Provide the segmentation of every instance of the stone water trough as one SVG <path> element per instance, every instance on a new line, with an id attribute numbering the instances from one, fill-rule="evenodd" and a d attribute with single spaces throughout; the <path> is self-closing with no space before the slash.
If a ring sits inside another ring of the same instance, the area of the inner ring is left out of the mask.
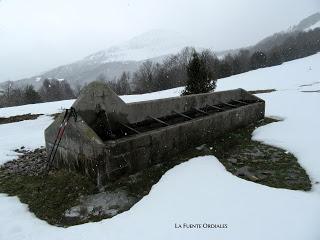
<path id="1" fill-rule="evenodd" d="M 207 93 L 130 103 L 126 103 L 113 92 L 106 84 L 99 82 L 93 82 L 84 89 L 72 107 L 77 111 L 77 119 L 70 118 L 53 162 L 54 167 L 77 171 L 93 179 L 98 185 L 114 179 L 124 174 L 133 173 L 158 163 L 167 161 L 172 157 L 188 149 L 193 148 L 205 143 L 211 139 L 220 136 L 229 131 L 240 128 L 264 118 L 265 108 L 265 102 L 257 97 L 241 89 L 227 91 Z M 61 113 L 45 131 L 45 136 L 47 152 L 51 151 L 60 125 L 65 113 Z"/>

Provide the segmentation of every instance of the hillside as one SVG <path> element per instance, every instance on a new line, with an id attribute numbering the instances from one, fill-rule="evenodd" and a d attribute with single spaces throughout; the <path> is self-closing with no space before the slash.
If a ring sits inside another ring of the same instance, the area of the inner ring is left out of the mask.
<path id="1" fill-rule="evenodd" d="M 316 23 L 308 28 L 306 29 L 308 30 L 317 29 L 315 28 L 320 28 L 320 21 Z"/>
<path id="2" fill-rule="evenodd" d="M 163 30 L 153 30 L 137 36 L 121 44 L 92 54 L 77 62 L 66 65 L 60 66 L 37 76 L 20 80 L 16 82 L 19 85 L 31 84 L 38 88 L 41 86 L 42 82 L 45 78 L 49 78 L 66 79 L 74 87 L 78 84 L 82 85 L 96 79 L 100 74 L 104 74 L 108 80 L 112 80 L 120 75 L 123 71 L 134 72 L 140 65 L 142 61 L 149 59 L 156 61 L 169 54 L 174 54 L 178 52 L 185 46 L 193 45 L 191 41 L 188 41 L 186 37 L 176 32 Z"/>
<path id="3" fill-rule="evenodd" d="M 187 40 L 188 38 L 178 33 L 173 31 L 163 30 L 153 30 L 137 36 L 126 42 L 125 42 L 118 46 L 114 46 L 109 48 L 105 50 L 100 51 L 91 55 L 87 56 L 84 60 L 88 62 L 95 63 L 117 62 L 124 61 L 140 61 L 153 58 L 176 53 L 182 49 L 180 48 L 191 45 L 195 45 L 192 42 Z"/>
<path id="4" fill-rule="evenodd" d="M 278 33 L 277 33 L 262 40 L 252 47 L 252 51 L 260 50 L 265 51 L 267 51 L 271 49 L 276 46 L 278 46 L 285 42 L 288 38 L 296 36 L 299 32 L 304 31 L 308 31 L 308 30 L 316 28 L 320 23 L 320 13 L 316 13 L 299 22 L 298 24 L 290 28 L 289 29 L 289 30 Z"/>
<path id="5" fill-rule="evenodd" d="M 312 181 L 312 192 L 306 192 L 272 188 L 240 179 L 228 173 L 214 156 L 206 156 L 192 159 L 175 167 L 164 174 L 159 182 L 153 186 L 150 193 L 129 210 L 113 218 L 96 223 L 89 223 L 67 228 L 56 227 L 38 219 L 28 211 L 28 207 L 20 202 L 18 198 L 0 194 L 0 211 L 1 235 L 8 239 L 87 239 L 98 238 L 104 235 L 111 239 L 130 239 L 138 234 L 141 239 L 230 239 L 267 240 L 271 239 L 278 240 L 288 239 L 293 240 L 318 240 L 320 235 L 319 226 L 320 209 L 319 205 L 320 195 L 320 163 L 318 157 L 318 144 L 320 140 L 320 132 L 318 121 L 320 114 L 318 104 L 320 100 L 320 83 L 318 77 L 320 73 L 320 54 L 286 63 L 279 66 L 261 69 L 219 80 L 218 90 L 242 87 L 248 90 L 269 89 L 276 89 L 276 91 L 257 95 L 266 101 L 266 115 L 283 120 L 256 129 L 253 133 L 253 139 L 283 149 L 294 154 L 309 175 Z M 1 159 L 9 160 L 17 156 L 13 150 L 22 146 L 33 149 L 44 144 L 43 130 L 53 121 L 51 116 L 42 116 L 35 120 L 0 125 L 1 136 L 0 153 Z M 42 103 L 40 109 L 37 104 L 12 108 L 0 110 L 0 116 L 15 115 L 28 112 L 39 113 L 52 113 L 73 102 Z M 123 100 L 129 102 L 176 96 L 181 92 L 181 88 L 141 95 L 122 96 Z M 228 228 L 177 229 L 174 224 L 195 224 L 227 224 Z M 248 222 L 250 226 L 250 234 L 248 234 Z"/>
<path id="6" fill-rule="evenodd" d="M 251 51 L 251 52 L 260 51 L 265 51 L 263 52 L 269 51 L 273 48 L 282 44 L 289 38 L 294 37 L 299 34 L 299 32 L 307 31 L 320 27 L 320 13 L 316 13 L 302 20 L 296 25 L 294 25 L 287 29 L 280 32 L 274 34 L 263 39 L 254 45 L 252 46 L 247 47 L 245 48 Z M 221 52 L 222 55 L 225 55 L 229 53 L 232 54 L 236 54 L 240 49 L 232 49 L 234 50 L 229 50 Z"/>
<path id="7" fill-rule="evenodd" d="M 86 60 L 82 60 L 68 65 L 58 67 L 51 70 L 42 74 L 29 78 L 19 80 L 14 82 L 16 85 L 21 86 L 28 84 L 34 85 L 36 89 L 40 88 L 44 79 L 48 78 L 52 78 L 63 79 L 67 80 L 74 89 L 78 84 L 83 86 L 84 84 L 92 81 L 97 79 L 100 74 L 104 74 L 108 80 L 113 80 L 113 78 L 118 76 L 124 71 L 133 72 L 137 70 L 141 63 L 137 61 L 111 62 L 101 63 Z"/>
<path id="8" fill-rule="evenodd" d="M 46 78 L 50 78 L 65 79 L 74 87 L 93 81 L 101 74 L 105 75 L 108 80 L 112 80 L 120 75 L 124 71 L 132 72 L 136 71 L 143 61 L 150 59 L 156 61 L 160 61 L 165 57 L 171 54 L 175 54 L 185 47 L 190 46 L 194 46 L 194 42 L 187 37 L 176 32 L 165 30 L 153 30 L 137 36 L 123 43 L 92 54 L 76 62 L 58 67 L 33 77 L 23 79 L 16 81 L 16 85 L 21 86 L 28 84 L 32 84 L 37 88 L 41 87 L 42 81 Z M 296 25 L 286 30 L 267 37 L 253 46 L 246 48 L 253 52 L 259 50 L 266 51 L 283 43 L 288 38 L 296 35 L 301 31 L 306 31 L 318 27 L 320 23 L 320 13 L 316 13 L 304 19 Z M 238 52 L 239 48 L 234 50 L 229 50 L 217 53 L 218 57 L 229 53 L 233 54 Z M 195 46 L 200 49 L 202 46 Z"/>
<path id="9" fill-rule="evenodd" d="M 306 18 L 299 22 L 299 24 L 298 24 L 292 28 L 292 31 L 305 31 L 311 28 L 314 28 L 316 24 L 319 24 L 320 22 L 320 12 L 318 12 Z"/>

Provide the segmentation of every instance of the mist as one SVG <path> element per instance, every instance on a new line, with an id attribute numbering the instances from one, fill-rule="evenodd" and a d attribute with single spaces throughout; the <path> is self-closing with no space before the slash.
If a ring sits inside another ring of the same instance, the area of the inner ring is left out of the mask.
<path id="1" fill-rule="evenodd" d="M 15 80 L 37 74 L 54 67 L 78 60 L 96 51 L 118 44 L 144 32 L 154 29 L 166 29 L 176 31 L 193 40 L 197 46 L 209 47 L 217 51 L 248 46 L 273 33 L 284 30 L 297 23 L 302 19 L 320 10 L 320 4 L 318 0 L 270 0 L 266 1 L 246 0 L 199 0 L 195 1 L 177 0 L 173 1 L 167 0 L 156 1 L 148 0 L 93 0 L 89 1 L 81 0 L 2 0 L 0 4 L 0 81 Z"/>

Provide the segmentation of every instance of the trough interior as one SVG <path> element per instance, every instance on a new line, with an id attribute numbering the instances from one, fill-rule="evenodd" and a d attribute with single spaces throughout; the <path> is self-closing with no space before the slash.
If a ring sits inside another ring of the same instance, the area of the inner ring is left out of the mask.
<path id="1" fill-rule="evenodd" d="M 259 99 L 244 99 L 240 100 L 232 100 L 228 102 L 215 104 L 216 105 L 207 105 L 201 108 L 197 109 L 193 108 L 187 111 L 183 112 L 178 112 L 172 111 L 172 114 L 158 118 L 150 117 L 143 121 L 131 124 L 127 124 L 119 122 L 111 127 L 107 114 L 104 112 L 100 113 L 98 118 L 96 122 L 97 123 L 93 128 L 101 139 L 106 142 L 110 140 L 115 140 L 146 132 L 181 123 L 189 121 L 195 119 L 222 112 L 256 103 L 260 101 Z"/>

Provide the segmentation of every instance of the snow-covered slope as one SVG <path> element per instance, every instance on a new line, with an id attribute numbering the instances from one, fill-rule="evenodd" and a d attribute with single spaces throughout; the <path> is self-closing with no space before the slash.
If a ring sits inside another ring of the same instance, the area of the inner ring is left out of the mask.
<path id="1" fill-rule="evenodd" d="M 253 135 L 253 139 L 286 149 L 294 154 L 310 176 L 313 187 L 312 192 L 293 191 L 268 187 L 242 180 L 228 173 L 220 163 L 212 156 L 196 158 L 180 165 L 167 172 L 153 188 L 149 194 L 128 211 L 110 219 L 95 223 L 90 223 L 68 228 L 58 228 L 41 221 L 28 211 L 27 206 L 20 203 L 18 198 L 0 194 L 0 239 L 53 239 L 62 239 L 74 240 L 103 238 L 110 239 L 213 239 L 281 240 L 285 239 L 296 240 L 320 240 L 320 203 L 320 164 L 319 155 L 320 129 L 319 125 L 320 113 L 320 54 L 290 62 L 278 66 L 254 71 L 220 80 L 218 84 L 218 90 L 222 90 L 241 87 L 250 90 L 277 88 L 275 92 L 258 95 L 266 101 L 266 116 L 279 116 L 283 121 L 270 124 L 256 129 Z M 52 122 L 44 116 L 36 120 L 0 125 L 0 157 L 11 154 L 13 149 L 22 144 L 26 146 L 43 145 L 43 129 Z M 121 97 L 127 102 L 176 96 L 181 92 L 180 88 L 154 93 Z M 201 224 L 202 228 L 177 229 L 175 224 Z M 229 228 L 221 229 L 205 228 L 203 224 L 227 224 Z M 62 103 L 57 101 L 56 105 L 50 103 L 51 112 L 59 109 Z M 27 137 L 32 131 L 36 140 Z M 16 113 L 22 113 L 20 108 Z M 37 143 L 32 145 L 31 141 Z"/>
<path id="2" fill-rule="evenodd" d="M 90 55 L 76 62 L 58 67 L 33 77 L 17 81 L 16 84 L 20 85 L 31 84 L 37 88 L 41 86 L 42 82 L 45 78 L 60 78 L 65 79 L 74 87 L 78 84 L 82 85 L 95 80 L 99 75 L 103 74 L 108 80 L 112 80 L 120 75 L 123 71 L 135 72 L 143 60 L 152 59 L 156 61 L 160 60 L 164 57 L 178 52 L 185 47 L 194 45 L 190 38 L 173 31 L 163 30 L 154 30 L 142 34 L 135 37 L 130 40 L 123 43 L 98 52 Z"/>
<path id="3" fill-rule="evenodd" d="M 291 29 L 294 31 L 304 31 L 309 29 L 320 22 L 320 11 L 309 16 L 301 21 L 295 26 Z"/>
<path id="4" fill-rule="evenodd" d="M 130 60 L 137 61 L 158 57 L 179 52 L 183 48 L 187 46 L 194 45 L 187 37 L 173 31 L 163 30 L 154 30 L 142 34 L 133 38 L 130 40 L 120 45 L 111 47 L 105 50 L 100 51 L 85 58 L 86 61 L 95 63 L 98 62 L 102 63 L 118 61 L 126 61 Z"/>
<path id="5" fill-rule="evenodd" d="M 49 115 L 60 112 L 67 108 L 68 108 L 72 105 L 75 100 L 65 100 L 61 101 L 51 102 L 35 104 L 31 104 L 19 106 L 14 107 L 0 108 L 0 117 L 5 118 L 7 118 L 13 116 L 29 114 L 42 114 Z"/>
<path id="6" fill-rule="evenodd" d="M 250 47 L 246 48 L 252 52 L 257 51 L 264 51 L 264 52 L 272 50 L 273 47 L 279 46 L 284 43 L 287 39 L 294 37 L 295 37 L 301 32 L 310 30 L 314 28 L 319 25 L 320 19 L 320 13 L 316 13 L 307 17 L 302 20 L 297 24 L 292 26 L 284 31 L 278 32 L 274 34 L 263 39 L 254 45 Z M 241 49 L 237 49 L 235 50 L 229 52 L 231 53 L 235 53 L 239 51 Z"/>

